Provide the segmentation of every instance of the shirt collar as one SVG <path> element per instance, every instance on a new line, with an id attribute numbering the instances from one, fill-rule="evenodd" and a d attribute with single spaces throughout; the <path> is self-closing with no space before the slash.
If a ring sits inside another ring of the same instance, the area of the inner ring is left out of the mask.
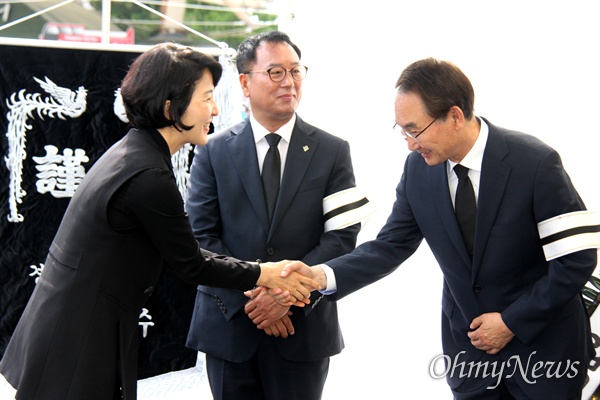
<path id="1" fill-rule="evenodd" d="M 267 134 L 272 133 L 277 133 L 288 143 L 290 142 L 293 129 L 296 119 L 296 114 L 294 113 L 291 119 L 285 124 L 281 127 L 275 132 L 270 132 L 265 128 L 256 120 L 252 114 L 250 116 L 250 122 L 253 132 L 255 143 L 257 143 L 264 138 Z"/>
<path id="2" fill-rule="evenodd" d="M 476 117 L 480 125 L 480 131 L 478 136 L 474 144 L 465 157 L 461 160 L 460 164 L 470 169 L 476 171 L 481 172 L 481 167 L 483 159 L 484 152 L 489 132 L 489 127 L 482 118 Z M 452 170 L 456 163 L 448 159 L 448 171 Z"/>

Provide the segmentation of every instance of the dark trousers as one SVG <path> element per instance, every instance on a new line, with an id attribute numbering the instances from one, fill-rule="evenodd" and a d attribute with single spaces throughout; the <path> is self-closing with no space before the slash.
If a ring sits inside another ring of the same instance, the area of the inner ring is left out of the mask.
<path id="1" fill-rule="evenodd" d="M 281 357 L 274 344 L 276 338 L 265 337 L 262 341 L 257 354 L 247 362 L 237 363 L 226 361 L 206 354 L 206 363 L 207 373 L 214 400 L 317 400 L 321 398 L 329 367 L 329 358 L 315 361 L 302 362 L 290 361 Z"/>
<path id="2" fill-rule="evenodd" d="M 487 389 L 485 388 L 476 392 L 464 393 L 453 391 L 454 397 L 455 400 L 539 400 L 537 399 L 532 399 L 523 392 L 514 381 L 501 381 L 499 385 L 492 389 Z M 568 398 L 559 398 L 547 397 L 542 400 L 581 400 L 581 391 L 579 394 Z"/>

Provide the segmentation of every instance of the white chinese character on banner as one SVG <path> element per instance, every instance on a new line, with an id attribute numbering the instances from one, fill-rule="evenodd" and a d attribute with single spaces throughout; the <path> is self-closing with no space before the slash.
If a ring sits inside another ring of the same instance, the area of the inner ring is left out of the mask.
<path id="1" fill-rule="evenodd" d="M 36 183 L 37 191 L 42 194 L 49 192 L 56 198 L 72 197 L 79 184 L 85 175 L 85 169 L 81 164 L 89 161 L 84 149 L 75 149 L 65 148 L 62 155 L 58 155 L 58 149 L 52 145 L 45 145 L 46 156 L 42 157 L 31 157 L 37 164 L 36 169 L 40 172 L 36 175 L 39 179 Z"/>
<path id="2" fill-rule="evenodd" d="M 152 317 L 148 312 L 147 308 L 142 308 L 142 312 L 139 317 L 140 321 L 138 325 L 143 327 L 142 328 L 142 332 L 144 339 L 147 335 L 147 330 L 149 326 L 154 326 L 154 322 L 151 322 Z M 151 321 L 141 321 L 142 318 L 145 318 Z"/>
<path id="3" fill-rule="evenodd" d="M 30 268 L 34 270 L 29 275 L 29 276 L 34 277 L 35 275 L 35 283 L 37 284 L 42 271 L 44 266 L 44 264 L 40 263 L 39 267 L 35 265 L 30 265 Z"/>

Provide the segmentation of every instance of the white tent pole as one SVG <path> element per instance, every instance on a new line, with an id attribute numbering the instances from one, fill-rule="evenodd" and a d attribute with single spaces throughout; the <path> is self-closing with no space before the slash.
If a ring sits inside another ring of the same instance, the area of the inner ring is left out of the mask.
<path id="1" fill-rule="evenodd" d="M 101 43 L 106 44 L 110 44 L 111 20 L 111 0 L 102 0 L 102 29 L 101 27 L 102 34 Z"/>

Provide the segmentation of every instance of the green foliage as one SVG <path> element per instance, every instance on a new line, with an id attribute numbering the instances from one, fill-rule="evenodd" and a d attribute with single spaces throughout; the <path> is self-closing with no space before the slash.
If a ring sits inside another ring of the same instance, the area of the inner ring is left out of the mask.
<path id="1" fill-rule="evenodd" d="M 205 34 L 213 39 L 227 43 L 230 47 L 235 48 L 247 37 L 262 31 L 266 31 L 276 29 L 275 15 L 262 13 L 247 16 L 256 26 L 252 28 L 248 27 L 234 12 L 217 10 L 209 10 L 190 8 L 186 10 L 185 19 L 191 28 Z"/>
<path id="2" fill-rule="evenodd" d="M 248 19 L 254 23 L 252 28 L 247 26 L 237 14 L 224 8 L 197 1 L 187 1 L 188 6 L 184 14 L 183 23 L 192 29 L 203 34 L 216 41 L 228 43 L 229 47 L 236 48 L 245 38 L 258 32 L 276 29 L 276 15 L 258 11 L 253 15 L 248 15 Z M 159 16 L 148 11 L 131 2 L 121 2 L 113 1 L 111 8 L 112 21 L 124 29 L 128 26 L 135 27 L 136 44 L 152 44 L 162 41 L 171 40 L 183 43 L 201 46 L 211 46 L 212 43 L 192 33 L 182 29 L 177 35 L 170 35 L 161 33 L 161 25 Z M 161 6 L 144 3 L 157 11 L 161 11 Z M 96 8 L 101 6 L 93 4 Z"/>

